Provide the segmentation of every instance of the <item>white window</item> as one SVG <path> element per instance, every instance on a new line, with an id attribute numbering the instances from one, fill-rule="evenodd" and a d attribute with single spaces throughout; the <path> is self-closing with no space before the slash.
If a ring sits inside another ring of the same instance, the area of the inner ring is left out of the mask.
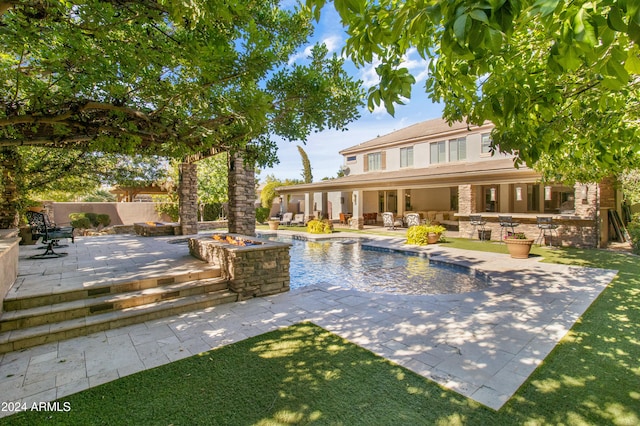
<path id="1" fill-rule="evenodd" d="M 367 170 L 369 171 L 380 170 L 382 169 L 382 157 L 380 152 L 376 153 L 372 153 L 367 155 L 367 162 L 368 166 Z"/>
<path id="2" fill-rule="evenodd" d="M 481 153 L 484 154 L 490 154 L 491 152 L 491 142 L 492 142 L 491 138 L 490 133 L 486 133 L 481 135 Z"/>
<path id="3" fill-rule="evenodd" d="M 462 138 L 454 139 L 449 141 L 449 161 L 453 162 L 458 161 L 466 160 L 466 138 Z"/>
<path id="4" fill-rule="evenodd" d="M 440 142 L 435 142 L 430 144 L 430 162 L 433 164 L 438 163 L 442 163 L 446 162 L 446 144 L 445 140 Z"/>
<path id="5" fill-rule="evenodd" d="M 400 167 L 403 168 L 408 167 L 412 167 L 413 165 L 413 147 L 408 147 L 406 148 L 401 148 L 400 151 Z"/>

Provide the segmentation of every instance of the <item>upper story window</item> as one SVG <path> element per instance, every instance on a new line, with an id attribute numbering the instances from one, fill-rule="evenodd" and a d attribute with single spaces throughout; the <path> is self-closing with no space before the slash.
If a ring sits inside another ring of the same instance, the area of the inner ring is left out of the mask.
<path id="1" fill-rule="evenodd" d="M 346 157 L 346 161 L 349 163 L 353 163 L 356 162 L 357 158 L 355 155 L 354 156 L 350 156 Z"/>
<path id="2" fill-rule="evenodd" d="M 449 141 L 449 161 L 453 162 L 458 161 L 466 160 L 466 139 L 464 136 L 463 138 L 453 139 Z"/>
<path id="3" fill-rule="evenodd" d="M 442 163 L 446 162 L 446 141 L 441 141 L 439 142 L 434 142 L 430 144 L 430 162 L 433 164 L 438 163 Z"/>
<path id="4" fill-rule="evenodd" d="M 406 148 L 401 148 L 400 151 L 400 167 L 403 168 L 408 167 L 412 167 L 413 165 L 413 147 L 408 147 Z"/>
<path id="5" fill-rule="evenodd" d="M 491 154 L 491 145 L 492 141 L 491 138 L 490 133 L 485 133 L 481 135 L 481 153 L 484 154 Z"/>
<path id="6" fill-rule="evenodd" d="M 366 171 L 384 170 L 386 165 L 385 164 L 385 152 L 379 152 L 375 153 L 371 153 L 366 155 L 366 160 L 364 166 Z"/>

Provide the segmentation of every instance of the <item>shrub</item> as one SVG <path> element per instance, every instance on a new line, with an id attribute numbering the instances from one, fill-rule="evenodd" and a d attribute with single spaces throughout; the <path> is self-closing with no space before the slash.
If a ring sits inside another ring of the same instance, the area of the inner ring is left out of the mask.
<path id="1" fill-rule="evenodd" d="M 74 228 L 87 229 L 93 227 L 98 227 L 99 225 L 108 226 L 110 223 L 110 218 L 108 214 L 98 214 L 88 212 L 90 213 L 71 213 L 69 216 L 71 224 Z"/>
<path id="2" fill-rule="evenodd" d="M 96 217 L 96 221 L 98 225 L 108 226 L 110 223 L 110 216 L 107 214 L 98 214 Z"/>
<path id="3" fill-rule="evenodd" d="M 632 249 L 635 254 L 640 254 L 640 213 L 634 215 L 633 220 L 629 223 L 627 227 L 631 240 Z"/>
<path id="4" fill-rule="evenodd" d="M 439 234 L 443 234 L 445 231 L 447 229 L 440 225 L 418 225 L 410 227 L 407 231 L 407 244 L 420 245 L 428 245 L 428 235 L 432 233 Z"/>
<path id="5" fill-rule="evenodd" d="M 314 234 L 319 234 L 323 233 L 325 234 L 329 234 L 333 232 L 333 225 L 330 221 L 326 220 L 319 220 L 315 219 L 308 222 L 307 227 L 307 232 Z"/>
<path id="6" fill-rule="evenodd" d="M 259 223 L 264 223 L 267 219 L 269 217 L 270 209 L 266 207 L 257 207 L 256 210 L 256 221 Z"/>

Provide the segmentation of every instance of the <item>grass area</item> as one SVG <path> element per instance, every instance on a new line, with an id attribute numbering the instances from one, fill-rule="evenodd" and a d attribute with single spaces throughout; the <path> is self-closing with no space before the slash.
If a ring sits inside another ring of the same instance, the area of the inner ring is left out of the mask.
<path id="1" fill-rule="evenodd" d="M 311 324 L 302 324 L 262 335 L 197 356 L 133 375 L 62 399 L 71 403 L 70 413 L 22 413 L 0 420 L 0 424 L 174 424 L 285 425 L 296 424 L 367 425 L 416 424 L 527 425 L 638 425 L 640 419 L 640 258 L 628 254 L 588 249 L 549 249 L 536 247 L 534 251 L 548 262 L 617 269 L 619 274 L 508 403 L 496 412 L 412 373 Z M 451 247 L 482 250 L 505 250 L 503 245 L 460 239 L 448 239 Z"/>

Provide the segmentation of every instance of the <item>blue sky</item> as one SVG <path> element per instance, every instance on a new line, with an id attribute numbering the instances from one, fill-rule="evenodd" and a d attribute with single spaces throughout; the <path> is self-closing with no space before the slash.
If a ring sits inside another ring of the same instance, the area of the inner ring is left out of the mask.
<path id="1" fill-rule="evenodd" d="M 314 181 L 319 181 L 325 177 L 335 177 L 343 161 L 339 151 L 346 148 L 425 120 L 440 117 L 442 113 L 442 106 L 431 102 L 423 90 L 427 73 L 427 64 L 415 51 L 409 53 L 405 65 L 417 79 L 411 97 L 404 106 L 396 106 L 395 118 L 389 115 L 382 107 L 370 113 L 366 107 L 361 111 L 361 118 L 347 126 L 348 131 L 327 131 L 311 134 L 306 143 L 283 141 L 279 142 L 278 156 L 280 163 L 271 168 L 262 169 L 260 176 L 262 182 L 267 175 L 274 175 L 280 179 L 302 179 L 302 161 L 296 145 L 301 145 L 310 159 Z M 320 22 L 316 24 L 315 33 L 310 45 L 291 58 L 289 62 L 302 61 L 308 56 L 308 51 L 315 42 L 324 42 L 331 52 L 341 53 L 346 35 L 340 23 L 340 19 L 332 4 L 324 7 Z M 355 78 L 363 81 L 366 90 L 376 82 L 375 64 L 358 69 L 347 58 L 344 68 Z"/>

